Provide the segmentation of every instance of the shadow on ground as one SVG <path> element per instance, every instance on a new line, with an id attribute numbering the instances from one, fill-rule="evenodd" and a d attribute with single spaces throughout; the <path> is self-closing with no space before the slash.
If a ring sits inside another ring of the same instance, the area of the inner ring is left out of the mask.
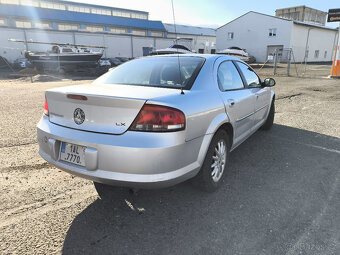
<path id="1" fill-rule="evenodd" d="M 340 139 L 281 125 L 275 125 L 270 132 L 258 131 L 231 154 L 229 172 L 223 186 L 218 192 L 211 194 L 204 193 L 195 189 L 187 182 L 168 189 L 145 191 L 140 191 L 136 194 L 130 194 L 127 189 L 116 188 L 113 201 L 109 203 L 98 199 L 75 218 L 70 227 L 64 242 L 63 254 L 218 254 L 340 254 L 340 214 L 340 189 L 339 185 L 340 147 Z"/>

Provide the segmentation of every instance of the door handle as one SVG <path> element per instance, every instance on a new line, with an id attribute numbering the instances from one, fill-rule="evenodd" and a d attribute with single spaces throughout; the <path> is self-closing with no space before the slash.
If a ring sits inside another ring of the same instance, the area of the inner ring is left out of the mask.
<path id="1" fill-rule="evenodd" d="M 233 107 L 235 105 L 235 101 L 232 99 L 228 99 L 228 103 L 229 107 Z"/>

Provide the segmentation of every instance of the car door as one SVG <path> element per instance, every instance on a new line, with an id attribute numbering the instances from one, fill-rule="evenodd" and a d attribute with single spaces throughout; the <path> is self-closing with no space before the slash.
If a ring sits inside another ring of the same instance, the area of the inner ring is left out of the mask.
<path id="1" fill-rule="evenodd" d="M 251 133 L 254 121 L 253 122 L 254 106 L 255 98 L 253 93 L 248 89 L 246 88 L 244 83 L 238 70 L 235 65 L 232 61 L 227 60 L 221 63 L 218 68 L 217 75 L 219 87 L 221 91 L 221 95 L 225 106 L 226 111 L 229 117 L 230 121 L 234 128 L 234 145 L 241 143 Z"/>
<path id="2" fill-rule="evenodd" d="M 263 87 L 260 79 L 253 69 L 247 65 L 241 62 L 237 61 L 237 64 L 243 75 L 243 77 L 249 89 L 254 96 L 255 98 L 255 109 L 253 118 L 254 122 L 254 128 L 256 128 L 263 123 L 263 122 L 266 118 L 268 111 L 270 107 L 270 97 L 271 95 L 270 88 L 266 87 Z"/>

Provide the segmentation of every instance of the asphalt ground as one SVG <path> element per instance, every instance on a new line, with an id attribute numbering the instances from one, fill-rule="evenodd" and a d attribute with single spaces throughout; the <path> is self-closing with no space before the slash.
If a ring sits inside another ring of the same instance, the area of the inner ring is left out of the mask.
<path id="1" fill-rule="evenodd" d="M 38 156 L 36 138 L 36 124 L 42 115 L 45 90 L 53 87 L 84 83 L 84 81 L 65 80 L 54 82 L 37 82 L 32 84 L 27 80 L 0 80 L 0 254 L 195 254 L 340 254 L 340 80 L 277 77 L 275 125 L 270 131 L 259 131 L 231 153 L 227 177 L 220 190 L 211 194 L 204 193 L 196 189 L 188 182 L 166 189 L 148 191 L 144 190 L 132 193 L 127 189 L 115 188 L 113 202 L 105 202 L 99 199 L 91 182 L 68 174 L 50 165 Z"/>

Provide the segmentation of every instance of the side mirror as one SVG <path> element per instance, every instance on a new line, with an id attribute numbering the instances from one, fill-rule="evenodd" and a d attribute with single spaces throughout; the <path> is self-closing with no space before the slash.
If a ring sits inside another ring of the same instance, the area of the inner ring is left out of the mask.
<path id="1" fill-rule="evenodd" d="M 266 78 L 263 83 L 263 86 L 266 87 L 271 87 L 275 86 L 276 83 L 274 79 L 272 78 Z"/>

